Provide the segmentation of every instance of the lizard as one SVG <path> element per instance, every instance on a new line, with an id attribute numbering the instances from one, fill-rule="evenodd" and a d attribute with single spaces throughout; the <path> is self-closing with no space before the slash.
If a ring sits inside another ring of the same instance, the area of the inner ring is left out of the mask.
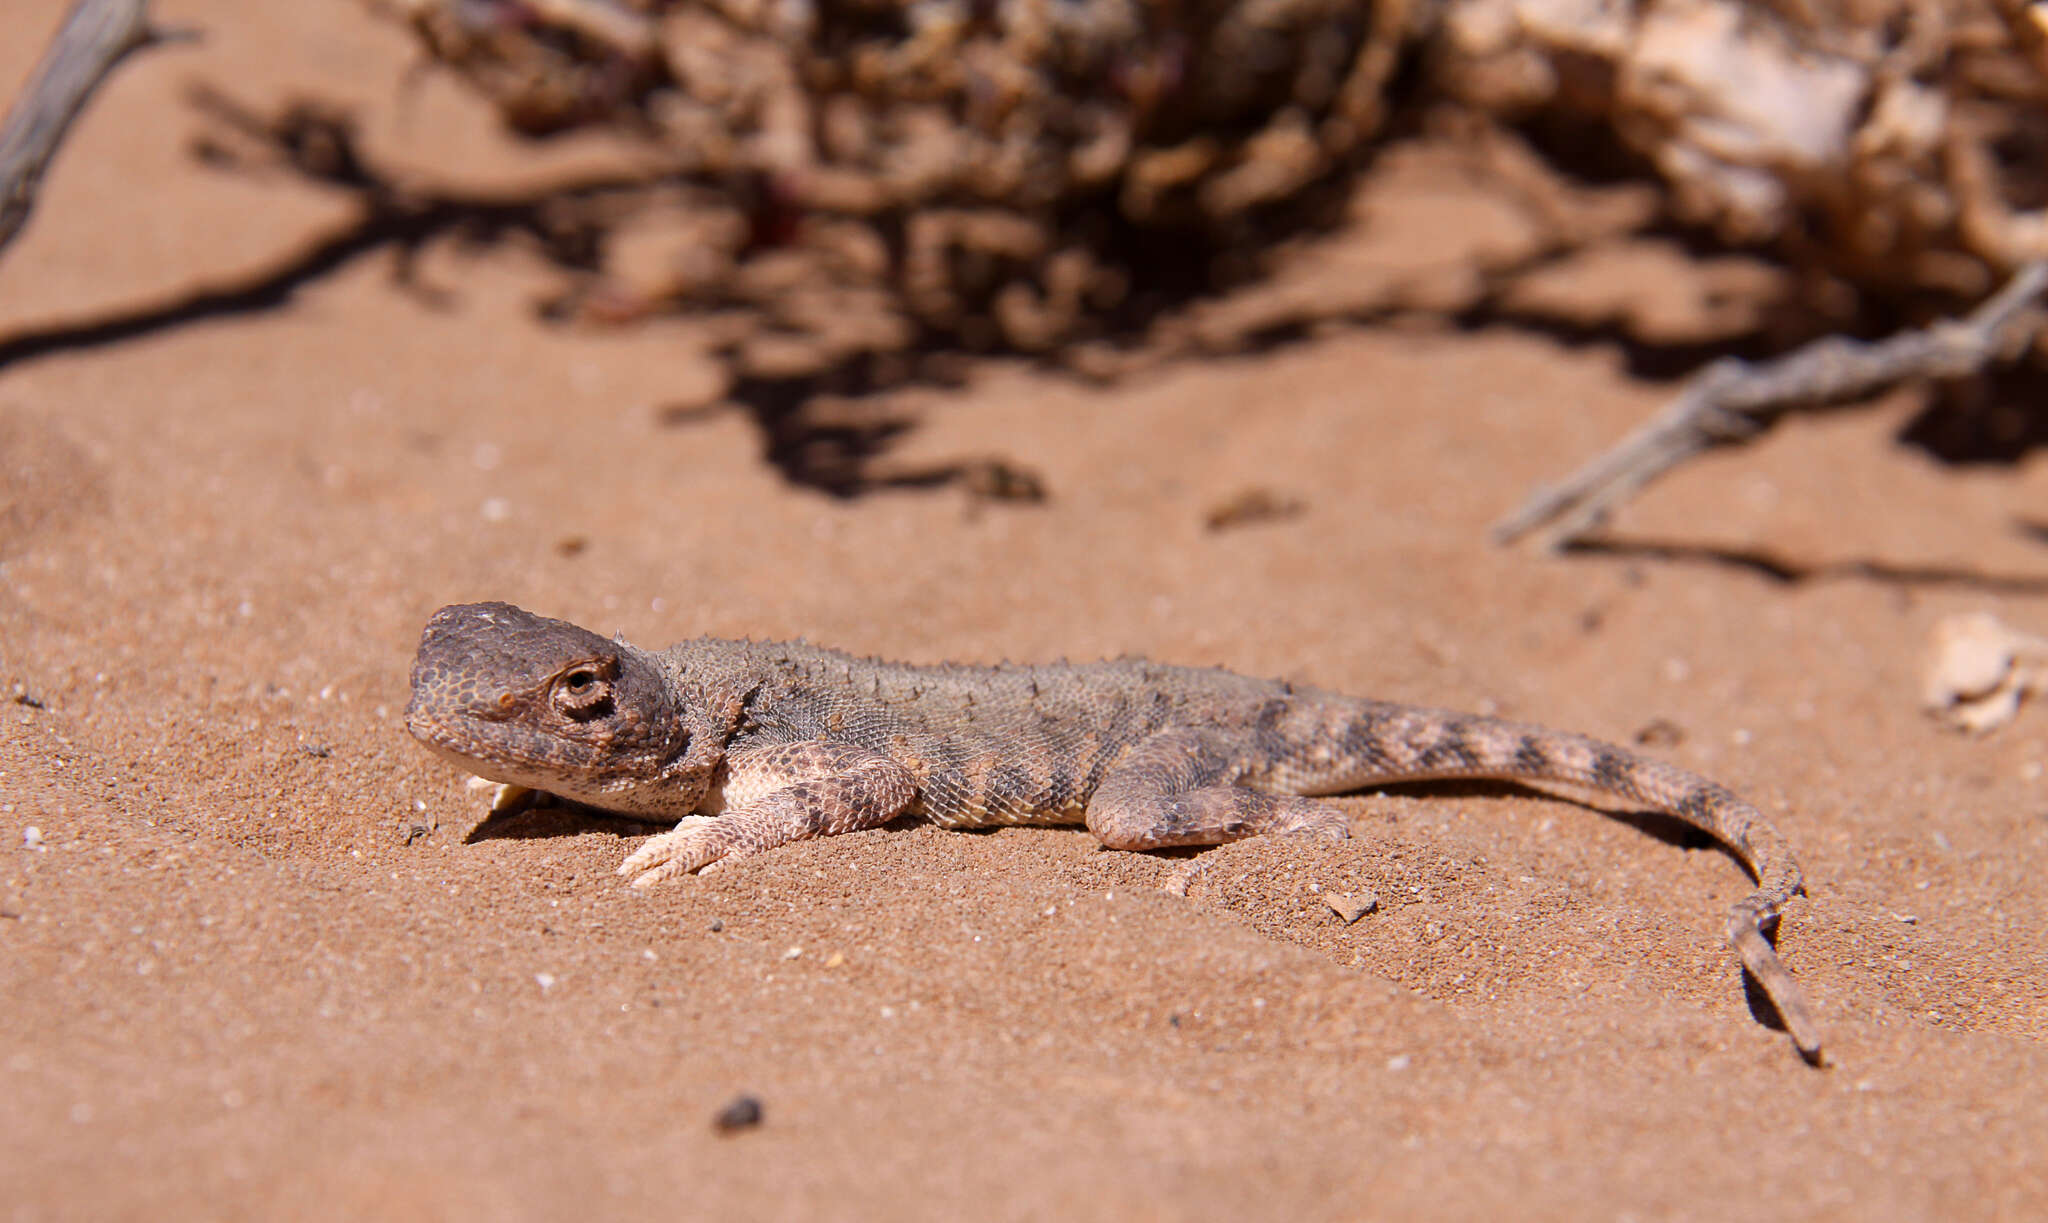
<path id="1" fill-rule="evenodd" d="M 1767 936 L 1804 881 L 1787 839 L 1753 806 L 1719 784 L 1671 765 L 1585 736 L 1484 716 L 1360 698 L 1284 681 L 1128 658 L 1094 663 L 913 665 L 885 662 L 807 644 L 700 637 L 655 652 L 499 601 L 445 606 L 426 622 L 412 671 L 406 727 L 427 749 L 502 787 L 501 800 L 545 794 L 596 809 L 677 824 L 642 844 L 617 869 L 640 888 L 803 839 L 843 834 L 918 815 L 945 828 L 1084 824 L 1107 849 L 1139 851 L 1281 834 L 1338 841 L 1350 836 L 1346 813 L 1318 798 L 1397 782 L 1457 778 L 1570 783 L 1648 806 L 1718 839 L 1756 876 L 1757 888 L 1729 909 L 1726 938 L 1771 1001 L 1802 1058 L 1823 1065 L 1821 1032 L 1805 996 Z"/>

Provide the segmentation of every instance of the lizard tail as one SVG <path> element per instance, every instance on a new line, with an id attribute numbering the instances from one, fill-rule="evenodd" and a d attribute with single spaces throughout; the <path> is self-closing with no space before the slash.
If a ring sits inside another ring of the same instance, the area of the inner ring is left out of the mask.
<path id="1" fill-rule="evenodd" d="M 1704 832 L 1730 848 L 1757 879 L 1757 889 L 1729 909 L 1727 940 L 1775 1007 L 1799 1053 L 1812 1065 L 1822 1063 L 1822 1038 L 1805 993 L 1780 960 L 1769 937 L 1783 908 L 1806 889 L 1788 841 L 1757 808 L 1722 786 L 1690 772 L 1587 737 L 1492 718 L 1369 701 L 1341 701 L 1320 708 L 1313 728 L 1294 726 L 1287 761 L 1273 780 L 1298 793 L 1333 793 L 1399 781 L 1459 778 L 1521 779 L 1570 783 L 1640 802 Z"/>

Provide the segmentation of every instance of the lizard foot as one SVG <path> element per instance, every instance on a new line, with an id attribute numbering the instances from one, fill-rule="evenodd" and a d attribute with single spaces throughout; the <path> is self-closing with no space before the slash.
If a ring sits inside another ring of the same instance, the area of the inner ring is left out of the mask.
<path id="1" fill-rule="evenodd" d="M 471 791 L 490 790 L 490 801 L 487 811 L 487 816 L 496 817 L 517 814 L 528 810 L 551 805 L 556 800 L 553 794 L 512 783 L 498 783 L 482 777 L 470 777 L 465 786 Z"/>
<path id="2" fill-rule="evenodd" d="M 682 818 L 672 831 L 652 837 L 621 863 L 616 873 L 630 879 L 630 886 L 637 888 L 651 886 L 684 874 L 709 869 L 736 848 L 727 836 L 720 835 L 718 816 L 691 815 Z"/>
<path id="3" fill-rule="evenodd" d="M 1306 836 L 1332 841 L 1345 841 L 1351 836 L 1348 816 L 1343 810 L 1327 804 L 1303 798 L 1294 798 L 1283 806 L 1283 816 L 1270 831 L 1268 835 Z"/>

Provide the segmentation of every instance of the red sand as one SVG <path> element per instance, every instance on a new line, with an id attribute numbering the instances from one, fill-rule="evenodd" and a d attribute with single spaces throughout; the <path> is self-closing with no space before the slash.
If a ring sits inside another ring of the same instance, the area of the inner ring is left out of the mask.
<path id="1" fill-rule="evenodd" d="M 1043 474 L 1049 504 L 974 506 L 954 489 L 834 501 L 780 481 L 744 416 L 665 424 L 659 409 L 712 384 L 701 319 L 612 333 L 552 329 L 532 315 L 553 276 L 529 253 L 437 245 L 420 270 L 453 298 L 441 308 L 392 286 L 388 253 L 310 280 L 282 307 L 49 352 L 0 369 L 0 683 L 40 704 L 0 704 L 0 1147 L 8 1217 L 1440 1218 L 2035 1217 L 2048 1208 L 2045 710 L 1981 741 L 1940 733 L 1913 705 L 1928 627 L 1958 609 L 2048 627 L 2048 553 L 2016 525 L 2048 492 L 2042 465 L 1947 470 L 1891 441 L 1913 398 L 1792 424 L 1750 449 L 1695 464 L 1626 511 L 1617 538 L 1679 549 L 1554 560 L 1485 543 L 1485 524 L 1652 410 L 1669 388 L 1631 380 L 1614 351 L 1505 330 L 1340 327 L 1254 357 L 1174 361 L 1105 389 L 1003 363 L 982 365 L 962 391 L 918 394 L 902 463 L 994 454 Z M 1184 858 L 1105 853 L 1082 831 L 888 829 L 782 850 L 652 894 L 628 894 L 610 871 L 645 828 L 556 813 L 469 842 L 479 799 L 407 739 L 399 720 L 418 626 L 444 602 L 504 598 L 656 646 L 692 633 L 790 635 L 917 661 L 1141 654 L 1542 721 L 1625 741 L 1662 719 L 1683 741 L 1653 750 L 1758 800 L 1799 846 L 1811 885 L 1779 942 L 1828 1024 L 1833 1067 L 1816 1073 L 1751 1012 L 1720 926 L 1747 881 L 1725 853 L 1672 843 L 1579 804 L 1480 786 L 1358 797 L 1348 846 L 1243 843 Z M 596 140 L 521 152 L 456 85 L 433 75 L 406 92 L 407 38 L 350 3 L 258 6 L 190 0 L 161 8 L 207 37 L 124 66 L 63 151 L 31 227 L 0 261 L 0 338 L 113 318 L 275 265 L 348 220 L 348 202 L 283 177 L 218 173 L 191 159 L 193 81 L 268 106 L 300 91 L 356 105 L 372 148 L 443 183 L 519 184 L 619 156 Z M 1454 293 L 1472 252 L 1518 241 L 1513 215 L 1420 155 L 1391 159 L 1353 229 L 1259 300 L 1368 298 L 1399 273 Z M 1642 243 L 1603 253 L 1558 280 L 1583 307 L 1683 330 L 1717 272 Z M 1210 534 L 1203 513 L 1253 486 L 1304 501 L 1296 518 Z M 0 80 L 19 82 L 64 5 L 11 3 Z M 762 1125 L 721 1137 L 712 1116 L 743 1092 L 763 1103 Z M 1322 897 L 1371 889 L 1381 907 L 1347 928 Z M 1781 581 L 1716 556 L 1759 549 L 1803 576 Z"/>

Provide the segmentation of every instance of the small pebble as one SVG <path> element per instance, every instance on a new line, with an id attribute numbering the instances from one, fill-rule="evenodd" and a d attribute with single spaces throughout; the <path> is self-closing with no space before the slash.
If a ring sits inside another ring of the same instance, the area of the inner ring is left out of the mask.
<path id="1" fill-rule="evenodd" d="M 1375 892 L 1368 891 L 1358 894 L 1331 894 L 1324 898 L 1327 905 L 1348 925 L 1353 924 L 1365 915 L 1377 910 L 1380 903 Z"/>
<path id="2" fill-rule="evenodd" d="M 1213 533 L 1248 525 L 1285 520 L 1300 516 L 1307 509 L 1305 501 L 1287 494 L 1266 488 L 1248 488 L 1212 505 L 1203 515 L 1204 528 Z"/>
<path id="3" fill-rule="evenodd" d="M 1634 738 L 1637 745 L 1660 748 L 1671 748 L 1683 744 L 1686 738 L 1686 731 L 1676 723 L 1664 718 L 1655 718 L 1636 731 Z"/>
<path id="4" fill-rule="evenodd" d="M 709 930 L 714 933 L 722 932 L 725 927 L 721 919 L 713 918 L 709 924 Z"/>
<path id="5" fill-rule="evenodd" d="M 713 1129 L 722 1134 L 730 1134 L 760 1126 L 764 1116 L 762 1104 L 757 1098 L 745 1093 L 733 1098 L 713 1116 Z"/>

